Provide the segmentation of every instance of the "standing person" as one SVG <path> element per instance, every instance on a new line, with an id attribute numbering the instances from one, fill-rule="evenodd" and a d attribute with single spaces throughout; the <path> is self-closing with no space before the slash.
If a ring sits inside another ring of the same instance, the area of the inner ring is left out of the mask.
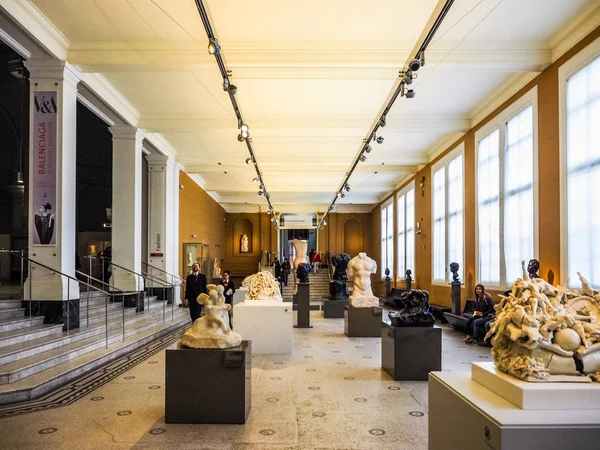
<path id="1" fill-rule="evenodd" d="M 287 288 L 288 282 L 288 278 L 290 273 L 291 267 L 290 263 L 289 263 L 287 258 L 284 258 L 284 261 L 281 266 L 283 278 L 283 282 Z"/>
<path id="2" fill-rule="evenodd" d="M 186 277 L 186 284 L 184 306 L 189 306 L 192 323 L 202 315 L 202 306 L 196 301 L 198 296 L 202 293 L 207 293 L 207 280 L 205 275 L 200 273 L 199 263 L 194 263 L 192 266 L 192 273 Z"/>
<path id="3" fill-rule="evenodd" d="M 276 256 L 274 263 L 274 270 L 275 278 L 277 279 L 280 289 L 281 293 L 282 291 L 282 267 L 277 257 Z"/>
<path id="4" fill-rule="evenodd" d="M 477 325 L 485 326 L 485 321 L 490 320 L 488 317 L 494 314 L 494 305 L 491 296 L 485 291 L 485 287 L 481 284 L 477 284 L 475 288 L 475 295 L 473 316 L 468 319 L 466 326 L 467 332 L 468 334 L 464 341 L 469 344 L 475 344 L 478 342 L 472 337 L 475 330 L 475 321 L 479 321 Z"/>
<path id="5" fill-rule="evenodd" d="M 226 269 L 223 273 L 221 281 L 218 283 L 224 287 L 224 292 L 225 302 L 233 307 L 232 303 L 233 299 L 233 296 L 235 292 L 235 286 L 233 280 L 230 279 L 230 271 Z M 232 307 L 229 311 L 229 318 L 230 326 L 233 330 L 232 321 Z"/>
<path id="6" fill-rule="evenodd" d="M 320 253 L 317 251 L 315 251 L 313 255 L 313 257 L 311 261 L 313 265 L 313 270 L 315 274 L 317 273 L 319 268 L 320 268 L 320 261 L 321 263 Z"/>

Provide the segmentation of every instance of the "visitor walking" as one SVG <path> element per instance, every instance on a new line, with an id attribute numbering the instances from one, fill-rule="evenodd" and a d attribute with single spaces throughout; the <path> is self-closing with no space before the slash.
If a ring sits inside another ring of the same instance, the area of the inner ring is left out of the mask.
<path id="1" fill-rule="evenodd" d="M 288 278 L 291 270 L 291 266 L 287 258 L 285 258 L 284 261 L 281 266 L 284 286 L 285 284 L 286 288 L 288 284 Z"/>
<path id="2" fill-rule="evenodd" d="M 313 270 L 315 274 L 317 273 L 319 268 L 320 268 L 320 261 L 321 263 L 320 253 L 317 251 L 315 251 L 312 258 L 311 263 L 312 261 Z"/>
<path id="3" fill-rule="evenodd" d="M 207 280 L 205 275 L 200 273 L 199 263 L 194 263 L 192 266 L 192 273 L 186 277 L 186 282 L 185 297 L 183 302 L 185 307 L 189 307 L 192 323 L 202 315 L 202 305 L 198 304 L 197 297 L 202 293 L 208 294 L 207 287 Z"/>

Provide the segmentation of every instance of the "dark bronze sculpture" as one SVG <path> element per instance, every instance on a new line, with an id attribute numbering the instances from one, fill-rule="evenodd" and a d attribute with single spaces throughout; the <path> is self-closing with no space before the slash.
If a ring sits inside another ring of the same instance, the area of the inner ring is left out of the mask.
<path id="1" fill-rule="evenodd" d="M 389 313 L 389 317 L 393 326 L 402 327 L 432 327 L 435 323 L 435 319 L 429 308 L 429 295 L 427 290 L 417 290 L 413 290 L 402 292 L 399 297 L 393 298 L 399 311 L 393 311 Z"/>
<path id="2" fill-rule="evenodd" d="M 300 264 L 299 264 L 297 269 L 296 270 L 296 275 L 298 279 L 300 282 L 305 283 L 309 282 L 309 273 L 311 269 L 311 265 L 304 263 Z"/>
<path id="3" fill-rule="evenodd" d="M 342 253 L 343 254 L 336 254 L 331 257 L 331 260 L 335 268 L 333 276 L 333 281 L 330 282 L 330 291 L 329 300 L 347 300 L 348 296 L 346 284 L 348 279 L 347 266 L 350 260 L 350 256 Z"/>
<path id="4" fill-rule="evenodd" d="M 453 278 L 453 282 L 459 282 L 458 269 L 459 271 L 459 264 L 455 262 L 452 262 L 450 265 L 450 270 L 452 273 Z"/>
<path id="5" fill-rule="evenodd" d="M 411 290 L 412 288 L 412 271 L 409 269 L 407 269 L 405 275 L 406 290 Z"/>
<path id="6" fill-rule="evenodd" d="M 527 270 L 528 274 L 531 279 L 536 278 L 541 278 L 538 272 L 539 272 L 540 264 L 538 260 L 536 259 L 530 259 L 528 263 Z"/>

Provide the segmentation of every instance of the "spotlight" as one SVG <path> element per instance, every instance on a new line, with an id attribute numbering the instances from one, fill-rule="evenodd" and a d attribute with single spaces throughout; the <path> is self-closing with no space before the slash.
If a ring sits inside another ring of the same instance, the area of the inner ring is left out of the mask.
<path id="1" fill-rule="evenodd" d="M 341 193 L 339 192 L 337 192 L 336 196 L 339 197 L 340 197 Z"/>
<path id="2" fill-rule="evenodd" d="M 414 72 L 415 72 L 419 70 L 421 66 L 421 62 L 419 59 L 415 58 L 409 64 L 409 69 Z"/>
<path id="3" fill-rule="evenodd" d="M 411 99 L 415 97 L 416 94 L 414 90 L 410 89 L 406 91 L 406 98 L 407 98 Z"/>
<path id="4" fill-rule="evenodd" d="M 382 128 L 386 126 L 386 115 L 382 115 L 380 119 L 379 120 L 379 126 L 382 127 Z"/>
<path id="5" fill-rule="evenodd" d="M 252 179 L 252 182 L 256 184 L 257 182 L 258 184 L 258 180 L 256 177 Z"/>
<path id="6" fill-rule="evenodd" d="M 259 190 L 258 193 L 259 197 L 261 195 L 263 195 L 263 191 L 261 190 Z"/>
<path id="7" fill-rule="evenodd" d="M 324 226 L 327 225 L 326 219 L 324 222 L 323 220 L 323 224 Z"/>
<path id="8" fill-rule="evenodd" d="M 403 79 L 404 83 L 408 85 L 412 84 L 413 79 L 413 75 L 411 71 L 406 71 L 404 74 Z"/>
<path id="9" fill-rule="evenodd" d="M 218 55 L 220 52 L 220 46 L 217 39 L 215 38 L 210 38 L 208 46 L 208 50 L 209 54 L 214 55 Z"/>
<path id="10" fill-rule="evenodd" d="M 425 65 L 425 55 L 423 51 L 420 55 L 420 63 L 421 67 L 424 67 Z"/>
<path id="11" fill-rule="evenodd" d="M 350 191 L 350 187 L 346 182 L 345 189 L 348 193 Z"/>
<path id="12" fill-rule="evenodd" d="M 368 144 L 365 148 L 366 153 L 370 153 L 372 149 L 373 148 L 369 145 Z"/>
<path id="13" fill-rule="evenodd" d="M 239 142 L 243 142 L 245 139 L 245 137 L 241 134 L 239 134 L 237 138 Z M 248 164 L 248 161 L 249 159 L 246 160 Z"/>
<path id="14" fill-rule="evenodd" d="M 247 131 L 241 131 L 240 135 L 245 139 L 248 138 L 249 134 L 249 132 Z"/>
<path id="15" fill-rule="evenodd" d="M 243 122 L 240 127 L 240 129 L 242 133 L 245 132 L 247 133 L 249 130 L 249 128 L 247 124 L 243 124 Z"/>
<path id="16" fill-rule="evenodd" d="M 366 157 L 364 154 L 361 154 L 359 158 L 359 159 L 361 162 L 365 162 L 367 158 Z"/>
<path id="17" fill-rule="evenodd" d="M 341 194 L 341 198 L 345 198 L 345 194 L 343 191 Z"/>
<path id="18" fill-rule="evenodd" d="M 223 89 L 224 91 L 228 91 L 229 89 L 229 85 L 230 87 L 229 81 L 226 79 L 224 79 L 223 84 Z"/>
<path id="19" fill-rule="evenodd" d="M 248 158 L 245 160 L 246 164 L 251 164 L 253 161 L 253 159 L 249 157 L 250 158 Z"/>
<path id="20" fill-rule="evenodd" d="M 229 85 L 227 89 L 227 91 L 233 95 L 235 95 L 237 92 L 237 87 L 234 85 Z"/>
<path id="21" fill-rule="evenodd" d="M 384 142 L 384 138 L 381 136 L 380 136 L 376 138 L 376 142 L 379 144 L 382 144 Z"/>

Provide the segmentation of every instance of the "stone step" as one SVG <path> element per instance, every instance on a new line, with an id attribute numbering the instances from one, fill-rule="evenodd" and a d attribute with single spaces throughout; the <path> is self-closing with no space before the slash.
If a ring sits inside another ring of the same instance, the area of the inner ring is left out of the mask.
<path id="1" fill-rule="evenodd" d="M 45 351 L 35 353 L 20 359 L 4 364 L 0 366 L 0 385 L 11 383 L 75 358 L 95 350 L 105 347 L 106 343 L 105 339 L 98 335 L 65 344 Z M 126 326 L 125 335 L 127 337 L 154 326 L 157 324 L 157 313 L 139 313 L 129 326 Z M 122 340 L 122 329 L 115 328 L 111 327 L 109 334 L 109 345 L 118 342 Z"/>
<path id="2" fill-rule="evenodd" d="M 0 333 L 7 331 L 35 326 L 36 325 L 40 325 L 44 322 L 44 317 L 35 316 L 30 319 L 29 317 L 11 318 L 5 319 L 0 320 Z"/>
<path id="3" fill-rule="evenodd" d="M 16 318 L 18 317 L 22 318 L 25 317 L 25 308 L 17 308 L 13 309 L 0 309 L 0 319 Z"/>
<path id="4" fill-rule="evenodd" d="M 20 300 L 0 300 L 0 311 L 7 309 L 11 309 L 20 308 L 22 307 L 22 301 Z"/>
<path id="5" fill-rule="evenodd" d="M 43 324 L 24 328 L 20 328 L 13 330 L 0 333 L 0 350 L 4 347 L 20 343 L 22 343 L 47 336 L 51 336 L 62 333 L 63 325 L 61 324 Z"/>
<path id="6" fill-rule="evenodd" d="M 0 385 L 0 405 L 13 403 L 37 398 L 95 369 L 144 346 L 165 335 L 189 327 L 189 313 L 186 308 L 184 311 L 176 311 L 175 321 L 162 324 L 152 323 L 147 327 L 127 337 L 124 342 L 118 339 L 107 348 L 102 347 L 53 366 L 47 369 L 24 378 L 7 385 Z"/>
<path id="7" fill-rule="evenodd" d="M 69 332 L 64 332 L 18 343 L 0 348 L 0 371 L 2 371 L 2 364 L 6 364 L 68 344 L 69 344 L 96 336 L 96 338 L 105 341 L 106 326 L 104 321 L 93 325 L 80 327 Z M 135 329 L 141 321 L 151 318 L 153 321 L 162 320 L 161 314 L 157 312 L 145 315 L 139 313 L 133 316 L 127 317 L 125 321 L 126 334 L 129 329 Z M 113 318 L 109 318 L 109 337 L 116 334 L 122 334 L 123 321 L 121 315 Z"/>
<path id="8" fill-rule="evenodd" d="M 80 327 L 83 326 L 92 325 L 105 322 L 106 315 L 107 315 L 104 309 L 103 309 L 90 312 L 89 320 L 88 320 L 86 312 L 80 313 Z M 135 308 L 125 308 L 125 310 L 121 307 L 117 309 L 113 309 L 108 311 L 108 317 L 109 321 L 120 318 L 122 321 L 122 316 L 124 315 L 126 320 L 136 315 L 136 311 Z"/>

